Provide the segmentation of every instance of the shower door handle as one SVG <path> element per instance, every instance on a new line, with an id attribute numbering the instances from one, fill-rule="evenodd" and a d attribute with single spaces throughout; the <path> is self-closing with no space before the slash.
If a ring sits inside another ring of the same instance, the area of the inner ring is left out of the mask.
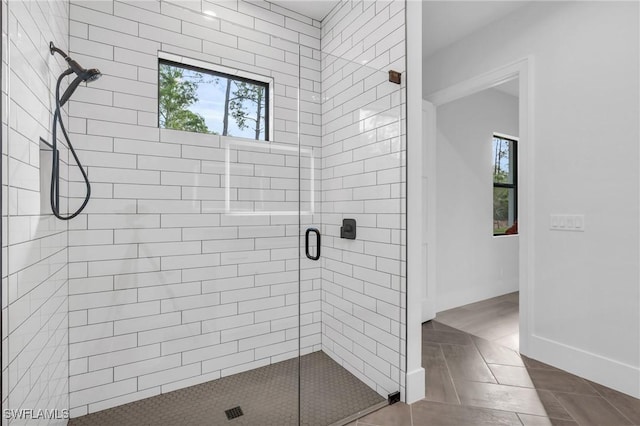
<path id="1" fill-rule="evenodd" d="M 320 257 L 321 238 L 319 229 L 313 228 L 307 228 L 305 235 L 305 250 L 307 258 L 314 260 L 318 260 Z M 310 254 L 309 247 L 309 236 L 311 232 L 316 233 L 316 255 L 314 256 Z"/>

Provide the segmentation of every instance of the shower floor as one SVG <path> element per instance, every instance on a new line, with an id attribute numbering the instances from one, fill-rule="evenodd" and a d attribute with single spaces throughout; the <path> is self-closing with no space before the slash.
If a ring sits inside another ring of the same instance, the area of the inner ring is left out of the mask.
<path id="1" fill-rule="evenodd" d="M 70 420 L 68 426 L 134 425 L 240 425 L 281 426 L 298 424 L 298 359 L 291 359 L 245 372 L 90 414 Z M 382 397 L 322 352 L 319 351 L 300 357 L 300 396 L 301 424 L 311 426 L 329 425 L 385 401 Z M 225 411 L 240 406 L 243 416 L 228 420 Z"/>

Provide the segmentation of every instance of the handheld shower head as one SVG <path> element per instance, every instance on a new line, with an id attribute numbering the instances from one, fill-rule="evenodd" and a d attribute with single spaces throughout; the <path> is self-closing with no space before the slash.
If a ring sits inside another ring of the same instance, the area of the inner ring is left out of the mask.
<path id="1" fill-rule="evenodd" d="M 72 71 L 73 70 L 76 75 L 83 81 L 89 82 L 97 80 L 101 75 L 100 71 L 94 68 L 90 69 L 85 69 L 74 60 L 68 56 L 64 57 Z"/>
<path id="2" fill-rule="evenodd" d="M 91 68 L 93 69 L 88 69 L 86 72 L 86 77 L 85 81 L 88 82 L 92 82 L 96 80 L 102 76 L 101 72 L 97 69 L 95 68 Z"/>
<path id="3" fill-rule="evenodd" d="M 81 82 L 91 82 L 96 80 L 101 77 L 101 73 L 97 68 L 86 69 L 70 57 L 70 56 L 50 42 L 50 51 L 52 55 L 56 53 L 60 54 L 64 58 L 70 68 L 62 74 L 68 75 L 72 72 L 76 74 L 76 77 L 67 88 L 59 100 L 60 106 L 63 106 L 70 98 Z"/>

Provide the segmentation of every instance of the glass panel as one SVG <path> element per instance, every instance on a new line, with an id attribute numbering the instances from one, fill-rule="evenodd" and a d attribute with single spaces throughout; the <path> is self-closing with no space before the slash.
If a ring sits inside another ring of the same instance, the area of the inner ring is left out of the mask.
<path id="1" fill-rule="evenodd" d="M 61 240 L 69 243 L 69 268 L 73 293 L 69 307 L 71 322 L 68 335 L 74 336 L 69 354 L 71 365 L 90 364 L 92 371 L 106 369 L 115 373 L 82 399 L 79 414 L 108 408 L 99 416 L 116 425 L 121 404 L 176 391 L 174 403 L 133 405 L 134 409 L 151 424 L 162 424 L 168 417 L 189 418 L 196 423 L 225 424 L 228 415 L 244 413 L 236 420 L 243 424 L 299 425 L 299 354 L 320 348 L 320 274 L 317 262 L 300 275 L 300 208 L 312 217 L 318 209 L 319 147 L 299 149 L 299 78 L 297 65 L 275 70 L 234 62 L 239 71 L 261 73 L 273 81 L 277 102 L 268 101 L 273 116 L 264 113 L 261 139 L 271 131 L 270 141 L 256 140 L 255 129 L 244 129 L 250 133 L 225 132 L 214 126 L 200 104 L 208 102 L 202 87 L 212 84 L 209 74 L 193 75 L 193 67 L 208 69 L 219 57 L 184 50 L 185 57 L 167 53 L 165 59 L 189 65 L 180 79 L 199 82 L 191 88 L 193 102 L 178 115 L 177 126 L 160 122 L 160 130 L 140 125 L 125 142 L 106 125 L 103 136 L 113 145 L 106 151 L 95 151 L 95 144 L 82 142 L 85 134 L 72 135 L 80 157 L 85 159 L 94 192 L 87 211 L 71 223 L 75 237 Z M 265 32 L 235 26 L 244 36 L 263 39 Z M 71 373 L 72 394 L 84 392 L 72 386 L 84 372 L 76 368 Z M 72 176 L 71 199 L 81 196 L 76 176 Z M 233 107 L 229 101 L 229 121 L 235 120 L 242 106 Z M 268 34 L 267 42 L 283 45 L 291 43 Z M 209 395 L 206 409 L 196 404 L 203 392 Z M 180 10 L 189 19 L 201 21 L 200 13 Z M 287 61 L 299 63 L 298 53 L 287 51 Z M 236 98 L 241 86 L 234 82 L 229 89 Z M 301 310 L 305 329 L 300 334 Z"/>
<path id="2" fill-rule="evenodd" d="M 51 178 L 51 133 L 53 98 L 51 79 L 67 68 L 61 61 L 51 60 L 42 40 L 51 41 L 66 50 L 69 37 L 63 30 L 68 27 L 67 9 L 62 1 L 36 2 L 11 1 L 2 3 L 0 18 L 2 30 L 2 130 L 2 291 L 2 424 L 34 424 L 40 421 L 49 424 L 65 424 L 69 414 L 69 344 L 68 296 L 70 284 L 67 266 L 68 252 L 68 222 L 55 219 L 52 214 L 49 193 Z M 56 205 L 63 216 L 78 206 L 70 202 L 68 184 L 72 173 L 68 167 L 71 157 L 58 127 L 59 195 Z M 36 419 L 38 410 L 46 411 L 45 415 Z"/>
<path id="3" fill-rule="evenodd" d="M 511 140 L 494 136 L 493 139 L 493 175 L 494 183 L 499 183 L 514 184 L 514 167 L 515 142 Z"/>
<path id="4" fill-rule="evenodd" d="M 493 230 L 494 234 L 517 233 L 517 227 L 515 230 L 511 228 L 514 224 L 515 212 L 515 190 L 512 188 L 494 187 L 493 192 Z"/>

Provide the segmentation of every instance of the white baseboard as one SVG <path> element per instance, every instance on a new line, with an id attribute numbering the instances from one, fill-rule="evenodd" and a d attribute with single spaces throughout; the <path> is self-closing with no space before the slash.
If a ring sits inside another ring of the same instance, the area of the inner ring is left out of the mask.
<path id="1" fill-rule="evenodd" d="M 438 294 L 436 312 L 440 312 L 473 303 L 508 294 L 513 292 L 520 291 L 516 281 L 515 285 L 502 286 L 496 288 L 486 285 L 479 284 L 475 287 L 467 291 L 454 294 Z"/>
<path id="2" fill-rule="evenodd" d="M 597 383 L 640 399 L 640 368 L 630 365 L 552 340 L 534 335 L 530 339 L 530 345 L 527 356 L 569 372 Z"/>
<path id="3" fill-rule="evenodd" d="M 403 399 L 407 404 L 411 404 L 424 398 L 425 396 L 425 390 L 424 386 L 425 382 L 425 371 L 422 367 L 407 373 L 406 380 L 406 395 L 403 395 Z"/>

